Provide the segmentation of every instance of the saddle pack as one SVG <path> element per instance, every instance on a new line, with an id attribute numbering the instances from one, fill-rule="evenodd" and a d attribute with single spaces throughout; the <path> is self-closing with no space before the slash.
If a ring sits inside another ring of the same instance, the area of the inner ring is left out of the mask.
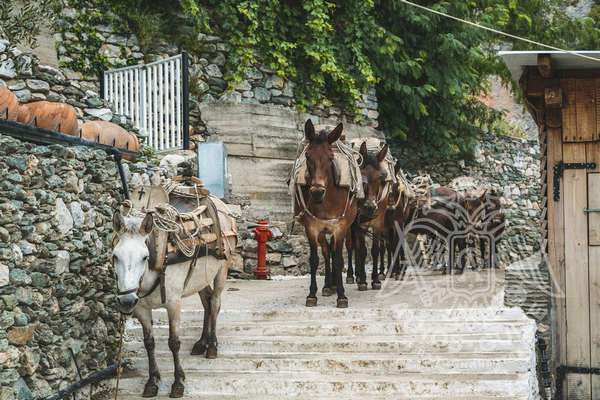
<path id="1" fill-rule="evenodd" d="M 149 260 L 151 269 L 161 271 L 168 265 L 209 255 L 219 258 L 230 258 L 234 250 L 231 245 L 229 239 L 233 237 L 237 238 L 237 226 L 234 219 L 226 205 L 218 198 L 211 196 L 200 180 L 194 177 L 176 177 L 159 186 L 141 186 L 134 188 L 130 195 L 132 207 L 142 213 L 152 213 L 155 226 L 147 244 L 155 249 L 155 258 Z"/>

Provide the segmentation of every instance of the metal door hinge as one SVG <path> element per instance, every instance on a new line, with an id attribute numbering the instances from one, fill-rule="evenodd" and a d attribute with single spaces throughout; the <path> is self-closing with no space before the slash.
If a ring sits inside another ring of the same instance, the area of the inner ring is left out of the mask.
<path id="1" fill-rule="evenodd" d="M 556 394 L 555 398 L 559 399 L 563 397 L 562 396 L 563 382 L 567 375 L 569 374 L 596 375 L 600 375 L 600 368 L 589 367 L 569 366 L 561 365 L 557 367 L 556 374 Z"/>
<path id="2" fill-rule="evenodd" d="M 560 201 L 560 179 L 563 175 L 563 171 L 567 169 L 596 169 L 596 163 L 565 163 L 562 161 L 560 161 L 555 164 L 554 168 L 553 191 L 553 195 L 554 201 Z"/>

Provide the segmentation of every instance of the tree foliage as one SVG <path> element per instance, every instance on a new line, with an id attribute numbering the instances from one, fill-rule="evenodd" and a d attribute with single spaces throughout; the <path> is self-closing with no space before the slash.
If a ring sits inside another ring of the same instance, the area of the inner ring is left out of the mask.
<path id="1" fill-rule="evenodd" d="M 52 27 L 54 23 L 60 7 L 58 0 L 4 0 L 0 2 L 0 38 L 6 39 L 11 43 L 18 43 L 32 47 L 36 46 L 41 27 L 44 26 Z"/>
<path id="2" fill-rule="evenodd" d="M 335 104 L 343 107 L 347 113 L 354 113 L 363 93 L 375 85 L 379 101 L 381 126 L 391 137 L 416 142 L 436 153 L 464 154 L 470 151 L 480 135 L 498 115 L 484 106 L 479 99 L 487 91 L 489 75 L 498 74 L 508 79 L 508 73 L 495 55 L 498 48 L 533 49 L 531 45 L 510 40 L 412 7 L 399 0 L 182 0 L 170 3 L 168 8 L 159 0 L 86 0 L 91 4 L 97 4 L 126 28 L 136 32 L 143 50 L 149 50 L 162 40 L 174 43 L 194 52 L 199 32 L 217 34 L 227 42 L 230 50 L 225 76 L 232 85 L 244 78 L 246 69 L 256 63 L 264 64 L 281 76 L 295 81 L 297 102 L 300 107 Z M 595 48 L 600 38 L 600 8 L 594 9 L 588 18 L 572 19 L 564 14 L 565 0 L 412 0 L 428 7 L 512 33 L 566 48 Z M 82 4 L 84 0 L 68 0 Z"/>
<path id="3" fill-rule="evenodd" d="M 498 74 L 508 78 L 507 71 L 495 55 L 500 46 L 513 46 L 519 49 L 532 47 L 521 42 L 510 42 L 506 38 L 414 8 L 398 0 L 209 0 L 196 0 L 207 10 L 213 29 L 229 42 L 234 54 L 229 60 L 228 76 L 230 80 L 242 79 L 244 67 L 261 60 L 282 76 L 296 80 L 299 84 L 297 96 L 301 105 L 337 103 L 351 111 L 363 92 L 371 85 L 376 85 L 380 108 L 380 121 L 383 128 L 392 137 L 416 142 L 436 153 L 469 153 L 480 134 L 498 115 L 483 105 L 479 99 L 487 91 L 489 75 Z M 476 0 L 454 1 L 418 0 L 419 4 L 463 18 L 554 45 L 570 48 L 595 46 L 599 38 L 598 21 L 591 18 L 571 19 L 564 14 L 564 0 Z"/>

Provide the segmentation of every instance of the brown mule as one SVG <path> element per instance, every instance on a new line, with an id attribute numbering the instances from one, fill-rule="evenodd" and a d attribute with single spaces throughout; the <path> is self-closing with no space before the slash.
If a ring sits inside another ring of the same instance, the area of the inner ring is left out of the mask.
<path id="1" fill-rule="evenodd" d="M 365 238 L 367 231 L 372 231 L 372 246 L 371 253 L 373 261 L 372 280 L 372 288 L 376 290 L 382 289 L 378 269 L 384 270 L 384 258 L 387 227 L 386 226 L 386 215 L 392 183 L 388 181 L 387 170 L 381 166 L 388 152 L 387 144 L 376 154 L 369 153 L 365 141 L 360 148 L 360 153 L 362 157 L 361 171 L 365 193 L 365 200 L 361 203 L 358 217 L 352 227 L 352 238 L 354 242 L 353 247 L 357 250 L 356 273 L 358 288 L 362 291 L 367 289 L 365 265 L 367 252 Z"/>
<path id="2" fill-rule="evenodd" d="M 333 273 L 331 277 L 326 274 L 326 287 L 335 286 L 337 293 L 337 308 L 348 308 L 348 300 L 345 294 L 342 278 L 343 261 L 342 250 L 346 234 L 357 214 L 356 198 L 350 187 L 341 187 L 336 183 L 337 167 L 334 158 L 333 144 L 340 138 L 343 128 L 341 123 L 329 133 L 323 130 L 317 134 L 310 118 L 305 125 L 305 138 L 308 143 L 304 153 L 306 157 L 306 185 L 295 185 L 294 192 L 294 212 L 297 219 L 304 227 L 310 247 L 310 255 L 311 281 L 309 293 L 305 306 L 312 307 L 317 305 L 317 287 L 316 276 L 319 262 L 318 255 L 318 246 L 323 246 L 324 256 L 331 255 Z M 332 276 L 335 282 L 329 282 Z"/>
<path id="3" fill-rule="evenodd" d="M 404 245 L 406 229 L 420 204 L 413 190 L 411 190 L 408 183 L 405 179 L 398 162 L 393 169 L 397 178 L 395 183 L 392 186 L 386 216 L 386 233 L 388 260 L 388 273 L 396 280 L 401 280 L 406 270 L 407 262 Z"/>

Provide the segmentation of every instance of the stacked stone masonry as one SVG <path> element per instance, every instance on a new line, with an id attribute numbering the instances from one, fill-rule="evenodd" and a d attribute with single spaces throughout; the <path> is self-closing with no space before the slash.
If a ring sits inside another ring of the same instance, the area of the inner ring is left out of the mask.
<path id="1" fill-rule="evenodd" d="M 98 119 L 115 122 L 130 128 L 127 124 L 127 118 L 114 114 L 109 104 L 102 99 L 99 93 L 99 82 L 94 79 L 85 79 L 79 74 L 45 65 L 41 65 L 34 54 L 21 51 L 4 40 L 0 39 L 0 86 L 6 86 L 15 93 L 20 103 L 26 103 L 45 100 L 53 102 L 63 102 L 69 104 L 75 108 L 79 120 L 93 120 Z"/>
<path id="2" fill-rule="evenodd" d="M 272 70 L 262 65 L 254 65 L 247 70 L 245 78 L 231 87 L 224 78 L 225 72 L 224 68 L 228 58 L 229 49 L 227 45 L 220 37 L 200 34 L 197 39 L 197 48 L 203 49 L 198 52 L 190 52 L 190 92 L 192 104 L 190 108 L 190 124 L 197 134 L 210 134 L 203 123 L 198 105 L 214 102 L 245 104 L 271 104 L 294 109 L 296 105 L 294 95 L 295 83 L 280 77 Z M 92 26 L 103 43 L 98 51 L 106 57 L 109 66 L 115 67 L 146 62 L 152 62 L 182 53 L 182 49 L 173 44 L 165 43 L 159 45 L 150 53 L 144 53 L 140 48 L 137 40 L 133 34 L 118 31 L 115 27 L 108 25 Z M 341 108 L 320 106 L 312 108 L 310 112 L 321 117 L 342 119 L 346 118 L 366 126 L 378 127 L 378 105 L 375 89 L 371 88 L 368 92 L 363 94 L 357 105 L 357 115 L 352 117 L 343 114 Z M 69 23 L 66 17 L 63 32 L 56 35 L 59 63 L 68 65 L 74 59 L 85 59 L 83 44 L 78 43 L 78 37 L 69 31 L 74 29 Z M 68 9 L 63 13 L 69 17 L 79 11 Z M 82 74 L 72 73 L 80 78 Z"/>
<path id="3" fill-rule="evenodd" d="M 5 136 L 0 132 L 0 209 L 0 389 L 2 400 L 39 398 L 48 396 L 78 379 L 70 351 L 74 354 L 83 374 L 104 367 L 113 360 L 118 314 L 114 308 L 114 282 L 110 264 L 111 223 L 114 200 L 119 198 L 119 179 L 114 163 L 104 152 L 81 147 L 38 146 Z"/>

